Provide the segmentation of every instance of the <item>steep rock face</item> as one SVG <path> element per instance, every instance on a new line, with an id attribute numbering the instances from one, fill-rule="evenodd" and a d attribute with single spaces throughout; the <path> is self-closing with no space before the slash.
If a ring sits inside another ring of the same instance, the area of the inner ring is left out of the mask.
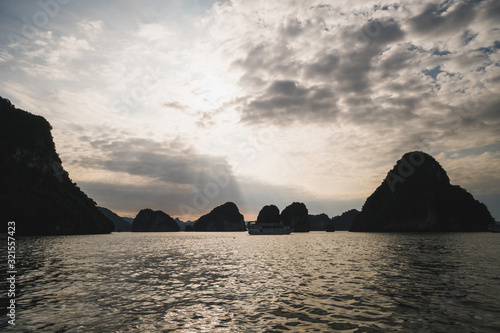
<path id="1" fill-rule="evenodd" d="M 489 224 L 493 224 L 493 219 L 485 205 L 474 199 L 472 195 L 460 187 L 452 185 L 445 171 L 437 161 L 431 156 L 422 152 L 411 152 L 404 155 L 388 174 L 385 180 L 366 201 L 361 212 L 353 221 L 351 231 L 375 231 L 384 232 L 417 231 L 487 231 Z"/>
<path id="2" fill-rule="evenodd" d="M 199 218 L 194 225 L 193 228 L 194 231 L 245 231 L 246 229 L 243 215 L 239 211 L 238 207 L 232 202 L 228 202 L 223 205 L 219 206 L 215 208 L 209 213 Z"/>
<path id="3" fill-rule="evenodd" d="M 178 231 L 181 229 L 174 219 L 169 215 L 165 213 L 160 210 L 154 211 L 148 208 L 140 211 L 135 218 L 132 224 L 132 232 L 157 232 Z"/>
<path id="4" fill-rule="evenodd" d="M 295 232 L 310 232 L 310 225 L 308 211 L 304 203 L 294 202 L 283 210 L 281 214 L 281 219 L 282 223 L 286 226 L 290 226 Z"/>
<path id="5" fill-rule="evenodd" d="M 131 227 L 131 232 L 176 232 L 181 230 L 179 226 L 174 219 L 167 214 L 161 211 L 154 211 L 150 209 L 142 209 L 135 218 Z"/>
<path id="6" fill-rule="evenodd" d="M 186 231 L 186 229 L 190 226 L 194 225 L 194 222 L 190 221 L 191 220 L 185 221 L 183 221 L 178 218 L 176 218 L 174 219 L 179 226 L 180 227 L 180 231 Z M 187 231 L 189 231 L 188 229 Z"/>
<path id="7" fill-rule="evenodd" d="M 128 223 L 130 224 L 128 225 L 132 225 L 134 218 L 128 217 L 121 217 L 122 219 Z"/>
<path id="8" fill-rule="evenodd" d="M 331 221 L 328 226 L 326 231 L 349 231 L 352 225 L 352 223 L 355 218 L 360 212 L 356 209 L 352 209 L 350 210 L 345 212 L 338 216 L 333 217 Z"/>
<path id="9" fill-rule="evenodd" d="M 278 207 L 274 205 L 265 205 L 261 210 L 258 215 L 257 219 L 257 223 L 279 223 L 280 221 L 280 213 Z"/>
<path id="10" fill-rule="evenodd" d="M 327 230 L 327 226 L 331 223 L 331 219 L 329 218 L 327 214 L 319 214 L 317 215 L 309 215 L 310 229 L 312 231 L 325 231 Z"/>
<path id="11" fill-rule="evenodd" d="M 114 226 L 114 231 L 116 232 L 120 232 L 131 231 L 131 224 L 127 222 L 121 217 L 112 211 L 106 208 L 102 207 L 98 207 L 99 210 L 109 219 L 113 222 Z"/>
<path id="12" fill-rule="evenodd" d="M 84 234 L 109 233 L 114 229 L 113 223 L 98 210 L 95 202 L 79 189 L 70 179 L 67 172 L 63 168 L 51 135 L 51 126 L 44 118 L 16 108 L 6 99 L 0 98 L 0 221 L 2 225 L 2 231 L 6 229 L 7 221 L 16 221 L 16 235 Z"/>

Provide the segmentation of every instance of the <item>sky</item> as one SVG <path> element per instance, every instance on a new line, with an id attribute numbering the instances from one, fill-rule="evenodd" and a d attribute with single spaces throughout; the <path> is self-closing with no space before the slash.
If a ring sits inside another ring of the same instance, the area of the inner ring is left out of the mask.
<path id="1" fill-rule="evenodd" d="M 35 1 L 6 0 L 0 2 L 0 95 L 22 109 L 45 117 L 51 123 L 57 151 L 72 180 L 101 206 L 107 207 L 120 215 L 134 217 L 141 209 L 151 208 L 185 220 L 194 220 L 227 201 L 235 202 L 247 220 L 254 220 L 262 206 L 274 203 L 281 210 L 294 201 L 305 202 L 310 214 L 325 213 L 332 217 L 352 208 L 360 210 L 367 197 L 383 182 L 388 172 L 404 153 L 417 150 L 430 154 L 445 168 L 453 184 L 462 186 L 487 205 L 495 220 L 500 220 L 500 1 L 395 1 L 268 1 L 264 0 L 110 1 L 45 0 Z"/>

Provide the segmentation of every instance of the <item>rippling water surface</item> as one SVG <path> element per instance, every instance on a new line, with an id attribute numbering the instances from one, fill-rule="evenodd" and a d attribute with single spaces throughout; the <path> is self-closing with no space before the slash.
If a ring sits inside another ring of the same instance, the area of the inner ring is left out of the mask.
<path id="1" fill-rule="evenodd" d="M 500 234 L 483 233 L 471 234 L 382 234 L 310 232 L 310 233 L 275 236 L 250 236 L 245 233 L 115 233 L 107 235 L 19 238 L 17 242 L 18 268 L 18 287 L 15 331 L 80 332 L 287 332 L 498 332 L 500 328 Z M 1 331 L 13 331 L 13 327 L 5 325 L 5 308 L 3 308 Z"/>

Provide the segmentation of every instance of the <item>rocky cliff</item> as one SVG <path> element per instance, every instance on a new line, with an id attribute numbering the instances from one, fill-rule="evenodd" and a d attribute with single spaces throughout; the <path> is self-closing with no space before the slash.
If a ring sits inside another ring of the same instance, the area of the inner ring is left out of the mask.
<path id="1" fill-rule="evenodd" d="M 98 207 L 99 210 L 109 219 L 113 222 L 114 226 L 114 231 L 116 232 L 120 232 L 131 231 L 131 224 L 129 223 L 121 217 L 112 211 L 106 208 L 102 207 Z"/>
<path id="2" fill-rule="evenodd" d="M 257 219 L 257 223 L 279 223 L 280 221 L 280 213 L 278 207 L 274 205 L 265 205 L 261 210 L 258 215 Z"/>
<path id="3" fill-rule="evenodd" d="M 178 218 L 176 218 L 174 219 L 179 226 L 180 227 L 180 231 L 193 231 L 188 229 L 191 228 L 192 230 L 192 227 L 194 224 L 195 223 L 189 220 L 187 221 L 183 221 Z"/>
<path id="4" fill-rule="evenodd" d="M 352 209 L 350 210 L 345 212 L 340 215 L 333 217 L 331 221 L 328 225 L 326 231 L 349 231 L 352 225 L 352 223 L 355 218 L 360 212 L 356 209 Z"/>
<path id="5" fill-rule="evenodd" d="M 51 132 L 51 126 L 44 118 L 16 108 L 6 99 L 0 98 L 0 219 L 2 231 L 6 229 L 7 221 L 16 221 L 16 235 L 82 234 L 109 233 L 114 229 L 113 223 L 98 210 L 95 202 L 79 189 L 70 179 L 67 172 L 63 169 L 61 161 L 56 151 Z"/>
<path id="6" fill-rule="evenodd" d="M 354 219 L 351 229 L 353 231 L 401 232 L 416 231 L 487 231 L 489 225 L 494 221 L 486 206 L 473 198 L 471 194 L 459 186 L 451 185 L 448 175 L 438 162 L 431 156 L 422 152 L 411 152 L 404 155 L 388 174 L 384 181 L 366 201 L 360 214 Z"/>
<path id="7" fill-rule="evenodd" d="M 310 229 L 312 231 L 326 231 L 328 226 L 331 222 L 331 219 L 327 216 L 329 215 L 322 213 L 324 214 L 313 215 L 309 215 Z"/>
<path id="8" fill-rule="evenodd" d="M 233 202 L 228 202 L 223 205 L 219 206 L 215 208 L 209 213 L 199 218 L 196 222 L 193 227 L 193 231 L 245 231 L 246 229 L 243 215 L 239 212 L 238 208 Z"/>
<path id="9" fill-rule="evenodd" d="M 304 203 L 294 202 L 283 210 L 281 214 L 281 219 L 282 223 L 286 226 L 290 226 L 295 232 L 310 232 L 310 224 L 309 220 L 308 211 Z"/>
<path id="10" fill-rule="evenodd" d="M 167 214 L 161 211 L 154 211 L 150 209 L 142 209 L 134 219 L 131 229 L 132 232 L 176 232 L 181 230 L 179 226 L 174 219 Z"/>

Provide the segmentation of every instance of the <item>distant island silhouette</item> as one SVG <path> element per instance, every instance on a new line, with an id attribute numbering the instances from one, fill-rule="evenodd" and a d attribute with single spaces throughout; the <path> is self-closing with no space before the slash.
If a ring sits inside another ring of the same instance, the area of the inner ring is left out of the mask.
<path id="1" fill-rule="evenodd" d="M 127 222 L 123 217 L 121 217 L 115 213 L 108 209 L 103 207 L 97 207 L 108 219 L 112 221 L 114 225 L 114 230 L 112 231 L 119 232 L 124 232 L 131 231 L 131 223 Z"/>
<path id="2" fill-rule="evenodd" d="M 131 228 L 131 232 L 173 232 L 180 231 L 180 228 L 176 221 L 170 216 L 162 211 L 154 211 L 150 209 L 142 209 L 138 214 L 133 221 Z"/>
<path id="3" fill-rule="evenodd" d="M 238 207 L 232 202 L 228 202 L 223 205 L 219 206 L 215 208 L 209 213 L 200 217 L 195 223 L 193 227 L 193 231 L 246 231 L 244 217 L 239 211 Z"/>
<path id="4" fill-rule="evenodd" d="M 332 232 L 333 231 L 350 231 L 352 224 L 353 221 L 360 212 L 359 211 L 355 209 L 351 209 L 351 210 L 345 212 L 338 216 L 336 216 L 331 219 L 331 223 L 327 225 L 326 231 Z"/>
<path id="5" fill-rule="evenodd" d="M 202 231 L 246 231 L 245 221 L 236 204 L 231 201 L 217 207 L 194 222 L 184 223 L 178 219 L 174 219 L 164 212 L 142 209 L 129 225 L 130 218 L 122 218 L 107 208 L 100 207 L 71 181 L 56 151 L 51 132 L 52 127 L 44 118 L 16 108 L 9 100 L 0 97 L 0 219 L 2 223 L 2 232 L 6 232 L 8 221 L 16 221 L 16 235 L 56 235 L 109 233 L 113 231 L 153 232 Z M 417 151 L 404 154 L 373 194 L 366 199 L 361 212 L 353 209 L 331 219 L 326 214 L 310 215 L 304 203 L 294 202 L 280 212 L 276 205 L 263 206 L 256 220 L 261 223 L 281 223 L 296 232 L 348 230 L 360 232 L 469 231 L 482 231 L 495 230 L 495 221 L 485 205 L 476 200 L 469 192 L 457 185 L 451 185 L 447 173 L 433 157 L 423 152 Z"/>

